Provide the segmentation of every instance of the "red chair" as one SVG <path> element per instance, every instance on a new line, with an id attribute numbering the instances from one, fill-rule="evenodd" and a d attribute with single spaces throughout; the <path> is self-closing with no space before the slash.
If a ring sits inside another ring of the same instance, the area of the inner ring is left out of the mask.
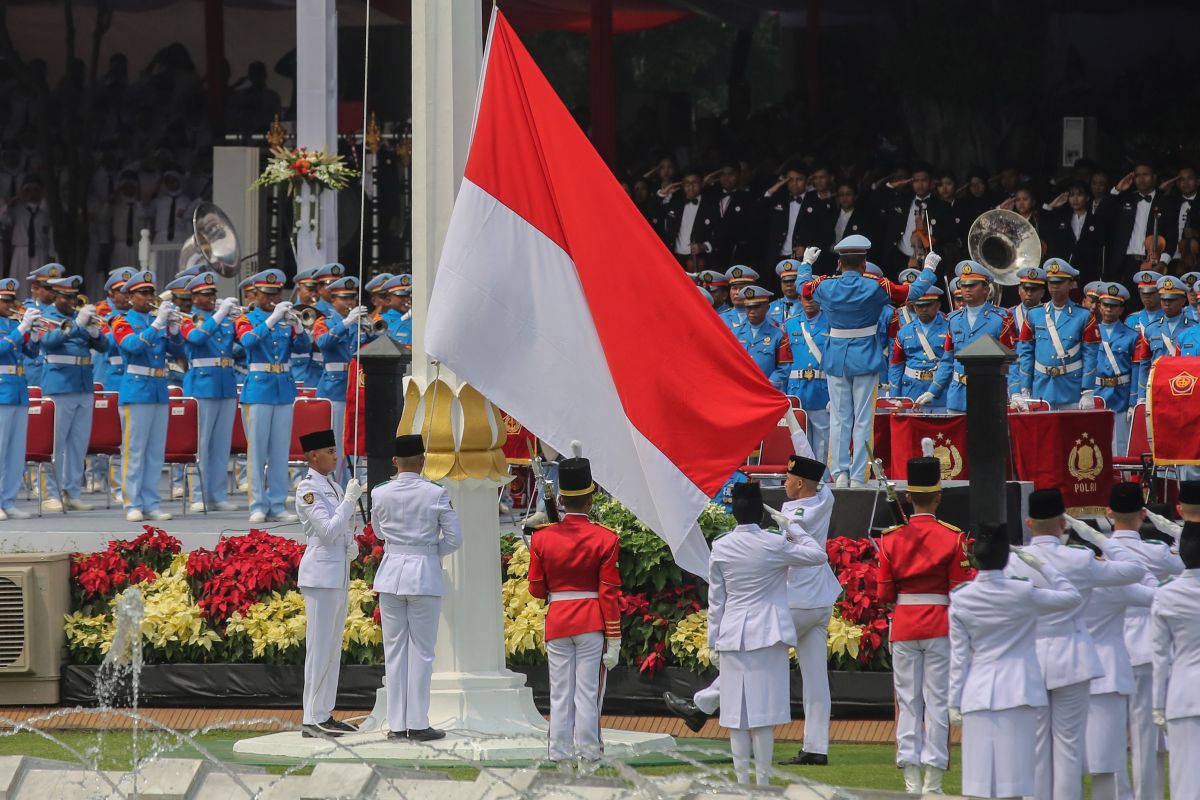
<path id="1" fill-rule="evenodd" d="M 761 443 L 757 453 L 757 462 L 745 464 L 742 469 L 750 478 L 766 476 L 778 477 L 787 473 L 788 458 L 795 453 L 788 426 L 782 418 L 769 432 Z M 802 429 L 807 430 L 807 418 L 803 411 L 794 411 Z"/>
<path id="2" fill-rule="evenodd" d="M 1010 407 L 1010 413 L 1020 413 L 1043 412 L 1047 412 L 1051 410 L 1051 406 L 1049 402 L 1042 399 L 1030 398 L 1026 400 L 1025 408 L 1016 408 Z"/>
<path id="3" fill-rule="evenodd" d="M 168 388 L 169 394 L 169 398 L 182 398 L 184 395 L 182 387 L 174 385 L 169 385 Z"/>
<path id="4" fill-rule="evenodd" d="M 122 447 L 122 426 L 117 392 L 99 390 L 94 393 L 92 426 L 86 455 L 120 455 Z M 110 471 L 105 469 L 106 508 L 111 508 L 111 487 Z"/>
<path id="5" fill-rule="evenodd" d="M 316 388 L 308 387 L 297 387 L 297 397 L 304 398 L 316 398 Z"/>
<path id="6" fill-rule="evenodd" d="M 330 399 L 297 397 L 293 406 L 293 419 L 288 461 L 299 464 L 306 463 L 299 440 L 300 435 L 314 431 L 329 430 L 332 426 L 332 404 Z"/>
<path id="7" fill-rule="evenodd" d="M 1113 456 L 1113 463 L 1118 471 L 1123 472 L 1135 473 L 1141 470 L 1143 454 L 1149 455 L 1152 451 L 1149 435 L 1146 407 L 1145 403 L 1138 403 L 1134 408 L 1126 449 L 1126 456 Z"/>
<path id="8" fill-rule="evenodd" d="M 34 386 L 30 385 L 32 386 L 28 386 L 28 394 L 31 400 L 37 398 L 42 398 L 42 392 L 39 386 Z"/>
<path id="9" fill-rule="evenodd" d="M 27 421 L 27 437 L 25 459 L 26 464 L 36 464 L 39 501 L 39 516 L 43 515 L 41 508 L 46 499 L 45 494 L 44 468 L 52 462 L 54 450 L 55 416 L 55 404 L 51 398 L 31 397 Z"/>
<path id="10" fill-rule="evenodd" d="M 94 392 L 100 392 L 104 391 L 104 385 L 98 382 L 93 382 L 93 388 Z"/>
<path id="11" fill-rule="evenodd" d="M 235 462 L 236 457 L 246 455 L 248 451 L 248 441 L 245 432 L 243 414 L 244 408 L 239 401 L 236 409 L 232 433 L 230 452 L 231 462 Z M 234 495 L 237 491 L 236 478 L 237 472 L 236 463 L 230 463 L 230 493 Z"/>
<path id="12" fill-rule="evenodd" d="M 164 465 L 184 464 L 184 483 L 183 514 L 186 515 L 190 499 L 188 490 L 188 465 L 194 465 L 201 489 L 201 496 L 204 497 L 204 477 L 198 462 L 199 436 L 198 404 L 195 398 L 187 397 L 170 397 L 169 402 L 169 413 L 164 458 Z M 207 513 L 206 506 L 203 513 Z"/>

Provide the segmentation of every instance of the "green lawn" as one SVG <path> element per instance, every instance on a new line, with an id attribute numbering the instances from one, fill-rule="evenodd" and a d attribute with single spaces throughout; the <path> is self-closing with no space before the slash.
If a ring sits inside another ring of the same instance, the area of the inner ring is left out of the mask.
<path id="1" fill-rule="evenodd" d="M 835 745 L 831 747 L 829 767 L 777 767 L 783 771 L 816 781 L 848 787 L 903 790 L 901 772 L 894 765 L 894 747 L 887 745 Z M 67 731 L 55 735 L 63 744 L 79 752 L 89 761 L 99 757 L 99 765 L 105 769 L 129 769 L 133 740 L 129 732 L 89 732 Z M 76 761 L 76 757 L 61 745 L 32 733 L 0 734 L 0 756 L 23 755 L 66 761 Z M 232 746 L 236 740 L 261 734 L 222 731 L 198 736 L 198 745 L 220 760 L 233 761 Z M 150 749 L 180 757 L 195 755 L 197 751 L 189 745 L 181 746 L 168 735 L 141 733 L 138 742 L 138 752 L 144 755 Z M 633 762 L 640 773 L 651 775 L 661 775 L 696 769 L 692 765 L 666 765 L 661 757 L 641 757 Z M 959 791 L 961 778 L 956 747 L 951 757 L 952 769 L 946 774 L 945 787 L 950 794 Z M 728 753 L 728 742 L 713 740 L 679 740 L 684 749 L 691 744 Z M 478 771 L 470 767 L 429 767 L 446 771 L 455 779 L 472 780 Z M 728 762 L 708 753 L 704 758 L 710 767 L 733 777 Z M 776 742 L 776 759 L 790 757 L 798 748 L 798 742 Z M 259 762 L 273 772 L 284 772 L 284 765 Z M 306 774 L 312 768 L 305 768 L 294 774 Z M 603 769 L 600 774 L 616 774 Z M 1091 797 L 1089 787 L 1084 797 Z"/>

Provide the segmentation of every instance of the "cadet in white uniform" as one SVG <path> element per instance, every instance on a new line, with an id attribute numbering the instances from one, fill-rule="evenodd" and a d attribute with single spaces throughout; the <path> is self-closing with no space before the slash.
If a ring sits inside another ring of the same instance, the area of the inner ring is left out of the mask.
<path id="1" fill-rule="evenodd" d="M 1034 535 L 1027 549 L 1059 571 L 1082 594 L 1083 605 L 1072 610 L 1041 615 L 1038 620 L 1037 651 L 1049 695 L 1049 705 L 1039 710 L 1034 796 L 1051 800 L 1081 800 L 1085 753 L 1084 737 L 1087 721 L 1091 680 L 1103 676 L 1103 666 L 1084 619 L 1088 600 L 1095 587 L 1124 585 L 1140 581 L 1145 571 L 1138 563 L 1097 560 L 1086 546 L 1066 546 L 1068 524 L 1061 492 L 1057 488 L 1034 491 L 1030 496 L 1028 525 Z M 1112 548 L 1111 544 L 1103 542 L 1104 548 Z"/>
<path id="2" fill-rule="evenodd" d="M 299 566 L 298 583 L 304 598 L 307 621 L 304 673 L 302 737 L 334 737 L 357 730 L 354 726 L 333 719 L 331 713 L 336 703 L 343 633 L 346 617 L 350 562 L 358 553 L 353 524 L 355 505 L 364 490 L 357 480 L 350 480 L 344 491 L 330 477 L 338 462 L 333 430 L 325 430 L 302 435 L 299 441 L 310 469 L 297 485 L 295 507 L 308 544 Z"/>
<path id="3" fill-rule="evenodd" d="M 1181 574 L 1158 590 L 1151 612 L 1153 644 L 1154 716 L 1156 723 L 1165 727 L 1171 752 L 1170 767 L 1170 795 L 1177 799 L 1200 797 L 1200 694 L 1196 687 L 1200 679 L 1200 522 L 1187 522 L 1183 527 L 1179 542 L 1180 555 L 1186 568 Z"/>
<path id="4" fill-rule="evenodd" d="M 1016 552 L 1037 579 L 1007 576 L 1003 571 L 1009 563 L 1008 535 L 1003 526 L 982 527 L 972 549 L 979 572 L 973 581 L 958 585 L 950 594 L 949 625 L 950 651 L 949 699 L 951 723 L 963 725 L 962 742 L 963 794 L 979 797 L 1020 797 L 1034 793 L 1033 769 L 1038 710 L 1049 703 L 1036 653 L 1036 624 L 1040 614 L 1071 611 L 1081 605 L 1082 597 L 1059 572 L 1028 552 Z"/>
<path id="5" fill-rule="evenodd" d="M 773 726 L 790 722 L 789 648 L 797 642 L 787 603 L 788 568 L 826 564 L 826 550 L 779 512 L 771 512 L 786 534 L 767 533 L 759 525 L 764 509 L 759 483 L 749 482 L 733 486 L 732 508 L 738 527 L 714 541 L 709 573 L 708 647 L 714 653 L 721 673 L 721 725 L 730 729 L 731 749 L 738 783 L 749 783 L 750 756 L 753 751 L 757 784 L 768 784 L 773 750 Z"/>
<path id="6" fill-rule="evenodd" d="M 460 548 L 463 537 L 447 490 L 421 477 L 424 461 L 424 444 L 419 434 L 396 437 L 393 463 L 398 471 L 395 478 L 372 489 L 372 523 L 377 534 L 384 542 L 385 553 L 376 574 L 373 587 L 379 594 L 387 686 L 389 738 L 428 741 L 445 737 L 445 732 L 429 726 L 428 714 L 432 668 L 443 588 L 440 559 Z"/>

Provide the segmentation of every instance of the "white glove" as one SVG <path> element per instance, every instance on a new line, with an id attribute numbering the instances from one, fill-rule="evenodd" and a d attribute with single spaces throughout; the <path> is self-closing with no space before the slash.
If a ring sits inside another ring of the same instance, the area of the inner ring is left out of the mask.
<path id="1" fill-rule="evenodd" d="M 91 338 L 98 338 L 102 332 L 101 326 L 93 319 L 93 324 L 87 325 L 86 330 Z"/>
<path id="2" fill-rule="evenodd" d="M 1081 393 L 1081 397 L 1078 406 L 1082 410 L 1091 410 L 1095 408 L 1094 399 L 1094 392 L 1090 390 L 1086 390 Z"/>
<path id="3" fill-rule="evenodd" d="M 791 521 L 788 517 L 781 512 L 773 508 L 768 505 L 764 504 L 763 507 L 766 512 L 785 534 L 788 532 L 788 527 Z"/>
<path id="4" fill-rule="evenodd" d="M 364 490 L 363 485 L 356 479 L 352 478 L 348 482 L 345 488 L 345 500 L 354 505 L 362 495 Z"/>
<path id="5" fill-rule="evenodd" d="M 1152 720 L 1155 725 L 1160 728 L 1165 728 L 1167 723 L 1164 709 L 1152 709 Z"/>
<path id="6" fill-rule="evenodd" d="M 167 327 L 171 315 L 176 310 L 174 305 L 169 302 L 164 302 L 159 307 L 156 313 L 155 318 L 151 324 L 156 330 L 162 330 Z"/>
<path id="7" fill-rule="evenodd" d="M 1078 534 L 1081 539 L 1103 549 L 1107 542 L 1107 538 L 1102 534 L 1090 526 L 1080 520 L 1069 515 L 1065 515 L 1070 528 Z"/>
<path id="8" fill-rule="evenodd" d="M 941 256 L 933 252 L 931 252 L 926 255 L 924 262 L 924 269 L 936 270 L 942 259 Z"/>
<path id="9" fill-rule="evenodd" d="M 1168 535 L 1177 541 L 1182 531 L 1182 526 L 1147 508 L 1146 511 L 1147 517 L 1158 530 Z"/>
<path id="10" fill-rule="evenodd" d="M 1040 572 L 1044 566 L 1044 561 L 1034 554 L 1022 548 L 1012 547 L 1011 550 L 1019 559 L 1034 569 Z"/>
<path id="11" fill-rule="evenodd" d="M 602 657 L 602 663 L 606 670 L 612 670 L 618 664 L 621 644 L 621 637 L 615 638 L 607 638 L 605 651 Z"/>
<path id="12" fill-rule="evenodd" d="M 219 323 L 225 319 L 236 304 L 235 298 L 224 298 L 218 305 L 212 316 L 215 321 Z"/>
<path id="13" fill-rule="evenodd" d="M 34 308 L 30 308 L 25 311 L 20 323 L 18 325 L 19 332 L 23 335 L 29 332 L 33 327 L 36 322 L 41 316 L 41 312 Z"/>
<path id="14" fill-rule="evenodd" d="M 292 308 L 292 303 L 288 301 L 278 302 L 265 322 L 268 329 L 273 329 L 276 324 L 281 321 L 284 317 Z"/>
<path id="15" fill-rule="evenodd" d="M 923 406 L 931 402 L 936 398 L 933 392 L 925 391 L 917 397 L 913 404 L 916 406 Z"/>
<path id="16" fill-rule="evenodd" d="M 346 326 L 349 327 L 356 325 L 360 319 L 368 313 L 366 308 L 362 306 L 357 306 L 349 312 L 343 321 Z"/>
<path id="17" fill-rule="evenodd" d="M 1010 396 L 1010 405 L 1024 412 L 1029 410 L 1027 399 L 1023 394 L 1014 394 Z"/>
<path id="18" fill-rule="evenodd" d="M 962 715 L 960 709 L 957 707 L 950 707 L 948 710 L 948 721 L 951 726 L 961 726 L 962 722 Z"/>
<path id="19" fill-rule="evenodd" d="M 711 665 L 719 668 L 719 664 L 720 658 L 718 650 L 709 648 L 708 652 L 709 658 Z"/>
<path id="20" fill-rule="evenodd" d="M 80 308 L 75 319 L 75 324 L 82 328 L 87 327 L 94 315 L 95 309 L 94 305 L 89 304 Z"/>
<path id="21" fill-rule="evenodd" d="M 820 249 L 816 247 L 807 247 L 804 252 L 802 262 L 812 266 L 819 257 L 821 253 Z"/>
<path id="22" fill-rule="evenodd" d="M 353 561 L 359 557 L 359 547 L 357 541 L 352 540 L 346 547 L 346 553 L 348 561 Z"/>

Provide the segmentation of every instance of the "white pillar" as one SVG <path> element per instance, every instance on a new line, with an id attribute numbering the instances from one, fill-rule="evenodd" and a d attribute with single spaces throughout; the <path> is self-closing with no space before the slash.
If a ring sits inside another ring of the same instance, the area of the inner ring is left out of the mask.
<path id="1" fill-rule="evenodd" d="M 297 145 L 333 153 L 337 152 L 337 33 L 336 0 L 298 0 L 296 10 L 297 42 Z M 301 223 L 296 239 L 298 269 L 304 269 L 335 261 L 337 251 L 337 210 L 335 193 L 328 191 L 320 193 L 320 249 L 314 232 L 309 225 L 312 206 L 305 188 L 301 205 Z"/>
<path id="2" fill-rule="evenodd" d="M 412 372 L 415 377 L 431 380 L 435 372 L 424 351 L 424 331 L 432 285 L 455 196 L 465 166 L 482 58 L 482 22 L 478 0 L 413 0 L 412 11 L 413 203 L 412 221 L 414 338 Z M 499 534 L 496 488 L 484 481 L 468 480 L 446 482 L 463 527 L 464 547 L 445 561 L 447 579 L 433 675 L 430 720 L 433 726 L 495 734 L 518 734 L 544 730 L 545 722 L 537 712 L 523 677 L 506 669 L 503 648 L 503 620 L 500 601 Z M 439 376 L 454 387 L 459 382 L 444 368 Z"/>

